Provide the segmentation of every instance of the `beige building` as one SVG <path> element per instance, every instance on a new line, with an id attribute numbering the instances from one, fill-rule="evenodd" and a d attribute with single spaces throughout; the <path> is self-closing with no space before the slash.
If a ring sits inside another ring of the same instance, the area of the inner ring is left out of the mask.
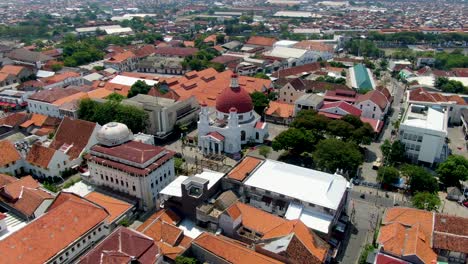
<path id="1" fill-rule="evenodd" d="M 198 102 L 194 96 L 188 98 L 184 100 L 177 101 L 173 99 L 164 98 L 141 94 L 126 100 L 122 103 L 136 106 L 145 110 L 149 115 L 149 123 L 147 128 L 147 132 L 153 135 L 157 138 L 164 138 L 173 132 L 176 125 L 187 125 L 198 120 L 197 119 L 198 113 L 200 109 Z"/>

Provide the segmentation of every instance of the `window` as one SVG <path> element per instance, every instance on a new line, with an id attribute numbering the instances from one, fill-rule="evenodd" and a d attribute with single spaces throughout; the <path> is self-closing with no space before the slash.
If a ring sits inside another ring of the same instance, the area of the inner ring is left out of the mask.
<path id="1" fill-rule="evenodd" d="M 293 93 L 291 93 L 291 96 L 293 96 Z"/>
<path id="2" fill-rule="evenodd" d="M 151 184 L 151 188 L 154 188 L 154 184 L 152 182 Z"/>
<path id="3" fill-rule="evenodd" d="M 109 179 L 107 175 L 106 176 L 106 181 L 110 180 Z"/>
<path id="4" fill-rule="evenodd" d="M 101 178 L 102 181 L 104 179 L 103 174 L 100 174 Z"/>
<path id="5" fill-rule="evenodd" d="M 75 251 L 74 247 L 72 247 L 71 250 L 73 253 Z"/>
<path id="6" fill-rule="evenodd" d="M 361 103 L 360 108 L 361 110 L 363 107 Z"/>
<path id="7" fill-rule="evenodd" d="M 136 188 L 134 184 L 132 189 L 134 190 L 132 191 L 136 191 Z"/>
<path id="8" fill-rule="evenodd" d="M 59 260 L 62 261 L 63 259 L 62 255 L 61 257 L 60 255 Z"/>
<path id="9" fill-rule="evenodd" d="M 65 253 L 66 257 L 70 256 L 69 255 L 69 252 L 68 251 Z"/>
<path id="10" fill-rule="evenodd" d="M 93 231 L 93 236 L 97 235 L 96 234 L 96 231 Z"/>
<path id="11" fill-rule="evenodd" d="M 122 179 L 121 181 L 120 181 L 122 186 L 124 186 L 124 183 Z"/>
<path id="12" fill-rule="evenodd" d="M 375 114 L 372 114 L 372 118 L 375 118 Z"/>
<path id="13" fill-rule="evenodd" d="M 243 115 L 239 115 L 239 120 L 243 120 Z"/>
<path id="14" fill-rule="evenodd" d="M 101 232 L 102 228 L 100 226 L 98 229 L 98 232 Z"/>
<path id="15" fill-rule="evenodd" d="M 246 137 L 246 132 L 245 131 L 241 131 L 241 141 L 245 141 Z"/>
<path id="16" fill-rule="evenodd" d="M 376 106 L 374 106 L 373 111 L 376 111 Z"/>
<path id="17" fill-rule="evenodd" d="M 126 182 L 126 187 L 128 187 L 128 182 Z"/>
<path id="18" fill-rule="evenodd" d="M 112 177 L 110 178 L 112 183 L 114 182 L 113 178 Z"/>

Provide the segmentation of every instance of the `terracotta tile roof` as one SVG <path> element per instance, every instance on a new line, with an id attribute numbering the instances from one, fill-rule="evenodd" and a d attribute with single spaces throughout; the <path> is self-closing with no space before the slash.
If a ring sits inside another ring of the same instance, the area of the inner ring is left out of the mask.
<path id="1" fill-rule="evenodd" d="M 280 225 L 284 224 L 287 220 L 251 206 L 240 202 L 238 202 L 230 206 L 237 207 L 241 214 L 242 219 L 241 221 L 243 226 L 248 228 L 250 230 L 254 231 L 263 235 Z"/>
<path id="2" fill-rule="evenodd" d="M 18 179 L 14 177 L 9 175 L 4 174 L 0 174 L 0 188 L 2 188 L 4 186 L 17 180 Z"/>
<path id="3" fill-rule="evenodd" d="M 8 77 L 13 76 L 13 75 L 6 73 L 0 72 L 0 82 L 2 82 L 8 79 Z"/>
<path id="4" fill-rule="evenodd" d="M 325 103 L 323 105 L 319 110 L 321 112 L 326 112 L 331 113 L 325 110 L 336 108 L 337 108 L 341 109 L 349 114 L 359 117 L 361 114 L 361 110 L 352 105 L 346 102 L 340 101 L 339 102 L 335 102 Z"/>
<path id="5" fill-rule="evenodd" d="M 216 131 L 211 131 L 213 132 L 210 132 L 204 136 L 209 136 L 219 141 L 224 141 L 225 137 L 223 135 Z"/>
<path id="6" fill-rule="evenodd" d="M 408 264 L 410 263 L 391 256 L 383 254 L 379 252 L 376 257 L 375 262 L 375 264 Z"/>
<path id="7" fill-rule="evenodd" d="M 235 56 L 223 55 L 216 57 L 211 60 L 211 62 L 217 63 L 226 64 L 233 62 L 238 62 L 242 61 L 243 58 Z"/>
<path id="8" fill-rule="evenodd" d="M 81 76 L 79 73 L 75 72 L 65 72 L 63 73 L 57 74 L 53 76 L 40 79 L 42 81 L 47 84 L 52 84 L 62 82 L 70 78 L 76 78 Z"/>
<path id="9" fill-rule="evenodd" d="M 468 68 L 453 68 L 452 71 L 454 72 L 455 76 L 460 77 L 468 77 Z"/>
<path id="10" fill-rule="evenodd" d="M 138 261 L 138 263 L 155 263 L 160 250 L 159 249 L 152 239 L 142 234 L 131 229 L 120 226 L 106 238 L 97 245 L 79 260 L 78 263 L 83 264 L 93 264 L 100 263 L 98 264 L 111 263 L 132 263 L 132 261 Z"/>
<path id="11" fill-rule="evenodd" d="M 48 166 L 52 158 L 55 153 L 55 149 L 44 147 L 38 144 L 34 144 L 29 151 L 26 157 L 26 161 L 35 166 L 37 166 L 43 168 L 48 168 Z"/>
<path id="12" fill-rule="evenodd" d="M 164 210 L 160 210 L 145 221 L 142 225 L 137 228 L 137 232 L 138 231 L 152 238 L 161 250 L 162 254 L 167 257 L 174 260 L 177 256 L 182 254 L 188 247 L 190 245 L 191 239 L 183 234 L 183 231 L 173 225 L 181 220 L 172 211 Z M 169 222 L 165 221 L 169 219 Z"/>
<path id="13" fill-rule="evenodd" d="M 53 199 L 53 196 L 39 188 L 40 187 L 37 181 L 30 176 L 27 176 L 7 184 L 0 189 L 0 201 L 6 204 L 15 209 L 23 214 L 28 217 L 32 217 L 37 208 L 47 199 Z"/>
<path id="14" fill-rule="evenodd" d="M 21 157 L 19 153 L 12 143 L 10 141 L 6 140 L 2 140 L 1 142 L 0 140 L 0 148 L 1 152 L 0 159 L 0 167 L 4 167 L 5 165 L 10 164 L 17 161 L 21 159 Z"/>
<path id="15" fill-rule="evenodd" d="M 280 78 L 285 77 L 302 74 L 303 73 L 309 73 L 317 71 L 321 69 L 321 66 L 319 62 L 313 62 L 315 63 L 306 64 L 285 69 L 280 70 L 272 73 L 271 77 Z"/>
<path id="16" fill-rule="evenodd" d="M 75 198 L 66 200 L 57 206 L 53 206 L 55 201 L 45 214 L 9 236 L 0 242 L 0 252 L 8 252 L 8 254 L 2 254 L 1 263 L 45 263 L 59 252 L 65 249 L 75 241 L 100 223 L 104 221 L 108 214 L 104 209 L 75 195 Z M 59 196 L 70 195 L 61 193 Z"/>
<path id="17" fill-rule="evenodd" d="M 129 59 L 135 58 L 136 57 L 134 53 L 130 51 L 125 51 L 123 52 L 122 52 L 115 54 L 110 58 L 109 58 L 107 62 L 110 63 L 121 63 Z"/>
<path id="18" fill-rule="evenodd" d="M 168 56 L 179 56 L 184 57 L 191 56 L 195 55 L 198 51 L 198 48 L 192 48 L 174 47 L 160 47 L 155 50 L 155 54 L 157 55 Z"/>
<path id="19" fill-rule="evenodd" d="M 462 98 L 458 95 L 455 95 L 445 96 L 440 93 L 434 92 L 430 92 L 426 90 L 423 88 L 417 88 L 417 89 L 409 91 L 409 101 L 426 102 L 440 103 L 443 102 L 456 102 L 456 104 L 461 105 L 467 105 L 468 103 Z"/>
<path id="20" fill-rule="evenodd" d="M 208 43 L 206 42 L 211 42 L 215 43 L 216 41 L 216 36 L 217 35 L 213 34 L 211 35 L 210 35 L 203 40 L 203 42 Z"/>
<path id="21" fill-rule="evenodd" d="M 222 236 L 218 236 L 208 233 L 203 233 L 192 242 L 192 243 L 206 250 L 212 254 L 217 256 L 229 263 L 236 264 L 240 264 L 251 263 L 260 264 L 283 263 L 269 257 L 256 252 L 248 248 L 233 242 L 229 239 Z"/>
<path id="22" fill-rule="evenodd" d="M 294 110 L 294 106 L 295 105 L 286 103 L 275 101 L 270 101 L 269 105 L 265 112 L 265 115 L 274 116 L 284 118 L 290 118 L 293 116 Z"/>
<path id="23" fill-rule="evenodd" d="M 204 102 L 209 106 L 215 106 L 216 98 L 223 90 L 229 86 L 233 72 L 229 70 L 219 73 L 214 68 L 209 68 L 202 71 L 193 71 L 185 74 L 183 78 L 169 79 L 165 81 L 171 90 L 175 92 L 179 96 L 179 100 L 185 100 L 191 96 L 195 96 L 200 104 Z M 262 92 L 265 89 L 269 89 L 272 81 L 263 79 L 245 76 L 239 76 L 238 79 L 239 85 L 249 93 L 256 91 Z"/>
<path id="24" fill-rule="evenodd" d="M 230 171 L 227 176 L 228 178 L 243 182 L 248 175 L 249 174 L 262 162 L 262 159 L 259 159 L 251 156 L 247 156 Z"/>
<path id="25" fill-rule="evenodd" d="M 183 42 L 184 46 L 189 47 L 195 47 L 195 42 L 193 41 L 185 41 Z"/>
<path id="26" fill-rule="evenodd" d="M 27 128 L 32 125 L 40 127 L 42 126 L 48 117 L 44 115 L 33 113 L 29 120 L 28 120 L 20 125 L 21 127 L 26 128 Z"/>
<path id="27" fill-rule="evenodd" d="M 22 66 L 12 65 L 4 65 L 0 70 L 1 73 L 4 73 L 9 74 L 14 76 L 18 76 L 21 72 L 21 71 L 25 69 L 26 68 Z"/>
<path id="28" fill-rule="evenodd" d="M 60 106 L 64 104 L 83 99 L 87 97 L 87 94 L 83 92 L 78 92 L 80 93 L 77 93 L 70 95 L 66 97 L 61 98 L 53 102 L 52 101 L 52 105 L 56 106 Z"/>
<path id="29" fill-rule="evenodd" d="M 5 117 L 0 119 L 0 126 L 4 126 L 13 127 L 17 126 L 24 122 L 28 117 L 27 113 L 21 112 L 17 113 L 14 113 L 9 115 Z"/>
<path id="30" fill-rule="evenodd" d="M 65 116 L 54 137 L 54 139 L 50 145 L 50 148 L 57 150 L 59 150 L 66 144 L 71 146 L 66 153 L 70 158 L 71 161 L 79 157 L 91 139 L 91 137 L 96 126 L 96 123 L 78 119 L 71 119 Z"/>
<path id="31" fill-rule="evenodd" d="M 87 93 L 87 97 L 93 99 L 100 99 L 105 98 L 111 94 L 112 94 L 112 92 L 104 88 L 97 88 L 99 89 L 92 90 L 88 92 Z"/>
<path id="32" fill-rule="evenodd" d="M 362 95 L 362 94 L 358 96 L 356 102 L 359 103 L 369 100 L 370 101 L 377 105 L 382 111 L 386 108 L 389 103 L 389 102 L 386 96 L 381 92 L 377 90 L 373 90 L 368 92 L 367 93 Z"/>
<path id="33" fill-rule="evenodd" d="M 384 86 L 377 86 L 376 89 L 377 90 L 384 94 L 384 95 L 390 103 L 392 95 L 391 94 L 389 90 Z"/>
<path id="34" fill-rule="evenodd" d="M 247 45 L 251 45 L 264 46 L 272 47 L 275 42 L 277 42 L 277 39 L 275 38 L 266 37 L 258 36 L 251 36 L 246 43 Z"/>
<path id="35" fill-rule="evenodd" d="M 155 45 L 145 45 L 145 46 L 138 48 L 132 50 L 136 57 L 141 58 L 142 58 L 155 54 L 156 48 L 153 46 Z"/>
<path id="36" fill-rule="evenodd" d="M 136 141 L 130 141 L 123 144 L 115 146 L 109 147 L 101 145 L 96 145 L 91 148 L 91 150 L 97 152 L 129 161 L 138 163 L 143 164 L 158 155 L 165 150 L 163 147 L 151 145 Z"/>
<path id="37" fill-rule="evenodd" d="M 433 213 L 426 211 L 412 208 L 400 207 L 392 207 L 394 208 L 387 209 L 384 216 L 382 220 L 382 224 L 389 224 L 395 222 L 400 223 L 406 226 L 411 226 L 417 223 L 421 224 L 421 226 L 427 237 L 431 237 L 433 222 Z"/>
<path id="38" fill-rule="evenodd" d="M 85 196 L 85 198 L 99 205 L 107 210 L 109 214 L 109 217 L 108 217 L 106 222 L 111 223 L 115 220 L 121 216 L 133 207 L 132 205 L 124 201 L 117 199 L 114 198 L 101 193 L 96 192 L 92 192 Z"/>
<path id="39" fill-rule="evenodd" d="M 31 100 L 39 101 L 49 103 L 53 103 L 53 102 L 65 97 L 81 92 L 77 89 L 73 88 L 52 88 L 52 89 L 40 91 L 30 96 L 28 99 Z"/>
<path id="40" fill-rule="evenodd" d="M 435 218 L 433 240 L 433 248 L 441 249 L 458 252 L 468 253 L 468 218 L 459 217 L 455 216 L 439 214 L 435 214 Z"/>
<path id="41" fill-rule="evenodd" d="M 324 263 L 327 257 L 329 249 L 328 244 L 312 232 L 309 229 L 303 222 L 297 219 L 295 220 L 288 221 L 276 227 L 265 234 L 263 238 L 268 240 L 273 238 L 284 237 L 293 234 L 296 241 L 293 239 L 289 244 L 284 254 L 280 254 L 290 259 L 293 259 L 297 263 L 305 263 L 304 260 L 308 260 L 311 263 Z"/>
<path id="42" fill-rule="evenodd" d="M 304 40 L 297 43 L 293 46 L 295 48 L 311 50 L 323 52 L 326 52 L 333 53 L 334 51 L 333 45 L 323 43 L 319 42 L 310 41 L 306 40 Z"/>

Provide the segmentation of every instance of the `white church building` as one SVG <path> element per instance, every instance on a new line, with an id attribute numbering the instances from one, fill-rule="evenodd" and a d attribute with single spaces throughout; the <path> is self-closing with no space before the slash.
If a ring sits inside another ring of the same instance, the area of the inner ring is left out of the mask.
<path id="1" fill-rule="evenodd" d="M 205 154 L 221 154 L 222 152 L 230 154 L 239 153 L 243 144 L 252 143 L 263 143 L 264 139 L 268 137 L 268 125 L 260 120 L 260 116 L 254 112 L 252 100 L 248 92 L 238 84 L 237 74 L 232 74 L 230 86 L 223 90 L 217 97 L 215 111 L 209 108 L 206 104 L 202 103 L 198 124 L 198 148 Z"/>

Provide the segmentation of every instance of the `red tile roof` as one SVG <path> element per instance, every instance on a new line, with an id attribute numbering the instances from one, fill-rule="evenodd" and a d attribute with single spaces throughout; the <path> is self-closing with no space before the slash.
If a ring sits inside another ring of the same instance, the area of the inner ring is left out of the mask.
<path id="1" fill-rule="evenodd" d="M 265 115 L 278 117 L 285 118 L 292 118 L 294 111 L 294 106 L 295 105 L 286 103 L 275 101 L 270 101 L 269 105 L 265 112 Z"/>
<path id="2" fill-rule="evenodd" d="M 6 204 L 15 209 L 23 214 L 27 217 L 33 217 L 36 210 L 45 200 L 49 200 L 53 199 L 53 196 L 46 192 L 40 189 L 40 184 L 30 176 L 26 176 L 9 183 L 0 188 L 0 201 Z"/>
<path id="3" fill-rule="evenodd" d="M 435 214 L 434 225 L 433 244 L 433 248 L 442 249 L 451 251 L 460 252 L 468 254 L 468 218 L 439 214 Z"/>
<path id="4" fill-rule="evenodd" d="M 168 56 L 177 56 L 184 57 L 191 56 L 195 55 L 198 51 L 198 48 L 192 48 L 174 47 L 160 47 L 155 50 L 155 54 L 157 55 Z"/>
<path id="5" fill-rule="evenodd" d="M 389 103 L 389 102 L 386 96 L 381 92 L 377 90 L 372 90 L 363 95 L 359 95 L 357 98 L 356 103 L 360 103 L 368 100 L 372 102 L 378 106 L 382 111 L 386 108 Z"/>
<path id="6" fill-rule="evenodd" d="M 445 96 L 440 93 L 434 92 L 430 92 L 426 90 L 423 88 L 417 88 L 417 89 L 409 91 L 409 101 L 426 102 L 438 103 L 447 102 L 454 102 L 459 105 L 467 105 L 468 103 L 462 98 L 458 95 L 455 95 Z"/>
<path id="7" fill-rule="evenodd" d="M 33 144 L 26 157 L 26 161 L 35 166 L 37 166 L 43 168 L 47 168 L 55 153 L 55 149 L 44 147 L 38 144 Z"/>
<path id="8" fill-rule="evenodd" d="M 13 127 L 17 126 L 24 122 L 28 118 L 28 114 L 23 112 L 18 112 L 20 113 L 14 113 L 9 115 L 5 117 L 0 119 L 0 126 L 4 126 Z"/>
<path id="9" fill-rule="evenodd" d="M 1 188 L 6 185 L 17 180 L 18 179 L 14 177 L 9 175 L 4 174 L 0 174 L 0 188 Z"/>
<path id="10" fill-rule="evenodd" d="M 25 69 L 26 68 L 22 66 L 12 65 L 4 65 L 0 70 L 1 73 L 4 73 L 16 76 L 17 78 L 21 71 Z"/>
<path id="11" fill-rule="evenodd" d="M 125 52 L 118 53 L 114 55 L 109 59 L 106 61 L 109 63 L 115 63 L 115 64 L 124 62 L 128 60 L 136 57 L 134 53 L 130 51 L 123 51 Z"/>
<path id="12" fill-rule="evenodd" d="M 258 264 L 283 263 L 269 257 L 256 252 L 246 247 L 240 245 L 223 236 L 218 236 L 208 233 L 203 233 L 195 239 L 192 243 L 200 247 L 214 255 L 222 259 L 228 263 L 237 264 L 253 263 Z"/>
<path id="13" fill-rule="evenodd" d="M 142 234 L 131 229 L 120 226 L 106 238 L 79 260 L 78 263 L 83 264 L 88 264 L 120 263 L 131 263 L 134 261 L 138 261 L 138 263 L 155 263 L 160 252 L 160 250 L 152 239 Z"/>
<path id="14" fill-rule="evenodd" d="M 108 214 L 104 209 L 76 195 L 60 193 L 58 197 L 63 196 L 74 196 L 67 199 L 54 207 L 55 200 L 45 214 L 9 236 L 0 242 L 0 252 L 9 252 L 6 254 L 2 254 L 1 263 L 45 263 L 61 251 L 69 247 L 72 243 L 102 222 L 107 218 Z"/>
<path id="15" fill-rule="evenodd" d="M 90 141 L 94 130 L 96 126 L 96 123 L 78 119 L 71 119 L 65 116 L 54 137 L 54 139 L 50 145 L 50 148 L 57 150 L 59 150 L 65 145 L 71 146 L 66 153 L 70 158 L 71 161 L 79 157 L 86 147 Z"/>
<path id="16" fill-rule="evenodd" d="M 0 167 L 3 167 L 7 165 L 17 161 L 21 159 L 21 157 L 19 153 L 12 143 L 10 141 L 6 140 L 2 140 L 1 142 L 0 140 L 0 148 L 1 152 L 0 159 Z"/>
<path id="17" fill-rule="evenodd" d="M 313 62 L 315 63 L 306 64 L 285 69 L 280 70 L 271 74 L 272 77 L 279 78 L 286 77 L 294 75 L 298 75 L 304 73 L 309 73 L 314 72 L 321 69 L 321 66 L 319 62 Z"/>
<path id="18" fill-rule="evenodd" d="M 227 178 L 233 179 L 242 182 L 249 174 L 253 172 L 253 171 L 262 161 L 262 159 L 259 159 L 251 156 L 247 156 L 239 163 L 227 174 Z"/>
<path id="19" fill-rule="evenodd" d="M 272 47 L 275 42 L 277 42 L 277 39 L 275 38 L 266 37 L 258 36 L 251 36 L 246 43 L 247 45 L 251 45 L 262 46 Z"/>
<path id="20" fill-rule="evenodd" d="M 320 110 L 318 111 L 323 112 L 329 112 L 325 110 L 327 110 L 335 108 L 338 108 L 348 113 L 349 114 L 359 117 L 361 114 L 361 110 L 350 104 L 346 102 L 340 101 L 342 102 L 336 102 L 324 103 Z"/>
<path id="21" fill-rule="evenodd" d="M 85 196 L 86 199 L 95 203 L 99 205 L 108 211 L 109 215 L 106 222 L 110 223 L 119 218 L 133 207 L 132 205 L 126 202 L 109 196 L 98 192 L 94 191 Z"/>
<path id="22" fill-rule="evenodd" d="M 215 132 L 210 132 L 205 136 L 209 136 L 219 141 L 224 141 L 225 137 L 221 134 L 219 132 L 213 131 Z"/>
<path id="23" fill-rule="evenodd" d="M 130 141 L 123 144 L 109 147 L 101 145 L 96 145 L 91 148 L 92 151 L 115 157 L 140 164 L 143 164 L 158 155 L 165 150 L 164 148 L 159 146 L 155 146 L 136 141 Z"/>
<path id="24" fill-rule="evenodd" d="M 180 221 L 180 219 L 171 211 L 161 210 L 155 214 L 145 221 L 142 225 L 137 228 L 137 232 L 138 231 L 152 238 L 156 243 L 161 250 L 162 254 L 167 257 L 174 260 L 178 256 L 182 254 L 190 245 L 191 239 L 183 234 L 183 231 L 178 228 L 174 225 L 176 221 Z"/>
<path id="25" fill-rule="evenodd" d="M 78 89 L 72 88 L 51 88 L 53 89 L 46 90 L 42 90 L 30 96 L 28 99 L 31 100 L 39 101 L 48 103 L 52 103 L 60 99 L 80 92 Z"/>

